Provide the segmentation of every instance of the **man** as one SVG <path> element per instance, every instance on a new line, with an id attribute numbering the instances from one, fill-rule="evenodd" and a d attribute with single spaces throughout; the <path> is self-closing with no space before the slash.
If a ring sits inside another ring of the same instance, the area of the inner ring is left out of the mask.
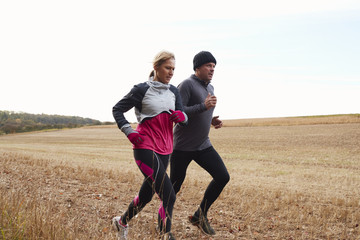
<path id="1" fill-rule="evenodd" d="M 192 224 L 198 226 L 206 235 L 215 235 L 214 229 L 210 226 L 207 216 L 208 210 L 221 193 L 223 189 L 230 179 L 228 172 L 221 158 L 217 152 L 213 147 L 208 136 L 212 124 L 217 129 L 222 127 L 222 122 L 217 116 L 213 118 L 213 112 L 217 102 L 213 86 L 209 83 L 211 82 L 216 64 L 216 60 L 210 52 L 205 51 L 201 51 L 193 58 L 193 68 L 195 73 L 181 83 L 178 87 L 182 100 L 185 112 L 188 117 L 188 125 L 184 126 L 176 125 L 174 129 L 174 150 L 171 157 L 170 164 L 170 178 L 174 187 L 175 193 L 179 192 L 181 186 L 185 178 L 188 165 L 193 160 L 209 173 L 213 178 L 205 192 L 199 207 L 189 219 Z"/>

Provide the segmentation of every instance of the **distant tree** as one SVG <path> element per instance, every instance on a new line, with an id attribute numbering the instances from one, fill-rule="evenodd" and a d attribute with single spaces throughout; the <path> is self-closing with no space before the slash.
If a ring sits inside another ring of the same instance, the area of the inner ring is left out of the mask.
<path id="1" fill-rule="evenodd" d="M 75 116 L 49 115 L 45 114 L 32 114 L 21 112 L 4 111 L 0 111 L 0 134 L 6 134 L 20 132 L 37 131 L 35 130 L 53 129 L 72 128 L 79 127 L 87 125 L 101 125 L 104 124 L 100 121 L 88 118 L 84 118 Z"/>

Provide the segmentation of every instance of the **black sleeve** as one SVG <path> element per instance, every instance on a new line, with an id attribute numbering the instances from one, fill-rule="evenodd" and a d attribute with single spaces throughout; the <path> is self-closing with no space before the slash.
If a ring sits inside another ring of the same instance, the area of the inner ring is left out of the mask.
<path id="1" fill-rule="evenodd" d="M 178 89 L 181 96 L 184 109 L 184 112 L 189 116 L 195 114 L 201 113 L 207 110 L 204 103 L 200 100 L 201 96 L 197 94 L 196 90 L 193 85 L 192 81 L 188 80 L 184 80 L 180 85 L 179 83 Z"/>
<path id="2" fill-rule="evenodd" d="M 183 112 L 184 112 L 185 116 L 186 114 L 184 111 L 183 103 L 179 90 L 175 87 L 171 85 L 170 90 L 174 93 L 176 98 L 175 103 L 175 110 L 179 110 Z M 184 126 L 188 124 L 188 121 L 186 120 L 186 122 L 184 123 L 178 123 L 183 126 Z M 189 118 L 186 115 L 186 117 L 187 120 Z"/>
<path id="3" fill-rule="evenodd" d="M 175 102 L 175 110 L 185 111 L 184 110 L 182 99 L 179 91 L 175 86 L 171 85 L 170 88 L 170 89 L 174 94 L 176 99 Z"/>
<path id="4" fill-rule="evenodd" d="M 135 107 L 141 111 L 141 103 L 147 88 L 146 89 L 146 85 L 142 84 L 138 84 L 133 87 L 129 93 L 125 96 L 114 106 L 112 110 L 113 116 L 119 128 L 119 129 L 126 124 L 130 124 L 129 123 L 124 116 L 124 113 L 131 109 L 131 108 Z"/>

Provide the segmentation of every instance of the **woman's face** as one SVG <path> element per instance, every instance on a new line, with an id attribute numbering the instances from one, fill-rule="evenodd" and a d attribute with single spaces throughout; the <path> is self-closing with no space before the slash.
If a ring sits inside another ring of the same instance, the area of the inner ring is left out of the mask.
<path id="1" fill-rule="evenodd" d="M 158 81 L 165 84 L 169 84 L 170 81 L 174 73 L 175 67 L 175 60 L 171 58 L 171 59 L 166 60 L 165 62 L 155 69 L 156 74 L 154 80 L 154 81 Z"/>

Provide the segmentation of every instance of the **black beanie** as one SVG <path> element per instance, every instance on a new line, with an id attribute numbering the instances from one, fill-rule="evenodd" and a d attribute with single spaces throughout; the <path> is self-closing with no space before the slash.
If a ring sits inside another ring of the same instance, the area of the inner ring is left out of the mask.
<path id="1" fill-rule="evenodd" d="M 194 56 L 193 63 L 193 67 L 194 71 L 199 67 L 203 65 L 204 64 L 211 62 L 215 64 L 216 64 L 216 60 L 212 54 L 210 52 L 206 51 L 202 51 L 200 52 Z"/>

